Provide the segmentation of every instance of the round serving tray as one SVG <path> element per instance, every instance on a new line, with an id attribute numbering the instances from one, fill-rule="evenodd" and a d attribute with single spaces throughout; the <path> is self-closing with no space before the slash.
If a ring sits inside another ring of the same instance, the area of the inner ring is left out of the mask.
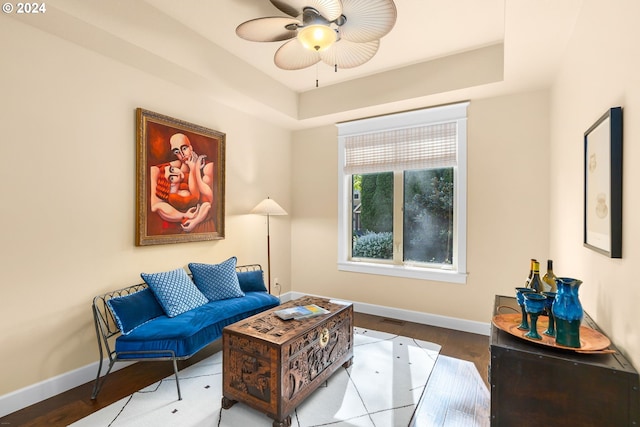
<path id="1" fill-rule="evenodd" d="M 537 329 L 542 339 L 538 340 L 525 336 L 526 332 L 517 328 L 521 324 L 522 317 L 520 313 L 510 313 L 508 314 L 500 314 L 493 317 L 492 322 L 496 327 L 512 335 L 522 339 L 539 345 L 582 353 L 610 353 L 615 352 L 607 349 L 611 343 L 609 339 L 599 332 L 586 326 L 580 326 L 580 336 L 581 348 L 576 348 L 568 347 L 556 344 L 555 338 L 542 334 L 548 328 L 548 317 L 544 316 L 539 317 L 537 323 Z"/>

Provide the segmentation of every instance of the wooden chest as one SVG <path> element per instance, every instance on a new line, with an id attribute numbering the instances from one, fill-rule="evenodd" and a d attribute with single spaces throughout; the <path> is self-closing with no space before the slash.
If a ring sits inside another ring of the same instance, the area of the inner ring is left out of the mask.
<path id="1" fill-rule="evenodd" d="M 223 408 L 228 409 L 238 401 L 248 405 L 274 419 L 273 426 L 287 426 L 291 423 L 290 414 L 300 403 L 341 366 L 350 366 L 353 356 L 353 306 L 349 303 L 341 303 L 315 297 L 302 297 L 224 328 L 222 337 L 223 343 Z M 282 320 L 273 313 L 279 309 L 314 303 L 331 313 L 301 320 Z"/>
<path id="2" fill-rule="evenodd" d="M 640 387 L 638 374 L 628 360 L 618 352 L 614 354 L 580 354 L 573 351 L 541 346 L 518 338 L 491 325 L 489 380 L 491 387 L 491 425 L 508 427 L 517 426 L 574 426 L 587 427 L 640 426 Z M 521 312 L 515 298 L 496 295 L 494 315 L 507 313 L 506 306 Z M 582 324 L 602 333 L 586 312 Z M 609 348 L 617 351 L 613 343 Z"/>

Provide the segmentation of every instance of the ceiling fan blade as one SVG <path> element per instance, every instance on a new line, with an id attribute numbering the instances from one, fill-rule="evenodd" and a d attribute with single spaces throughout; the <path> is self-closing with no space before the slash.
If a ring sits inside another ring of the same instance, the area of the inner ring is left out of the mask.
<path id="1" fill-rule="evenodd" d="M 285 27 L 290 24 L 302 25 L 302 21 L 287 17 L 265 17 L 247 21 L 239 25 L 236 29 L 236 34 L 240 37 L 249 41 L 268 42 L 287 40 L 296 36 L 298 30 L 290 30 Z"/>
<path id="2" fill-rule="evenodd" d="M 337 65 L 338 68 L 346 69 L 355 67 L 363 64 L 370 60 L 376 53 L 379 47 L 380 40 L 375 40 L 364 43 L 357 43 L 342 39 L 334 44 L 326 50 L 319 52 L 321 59 L 327 64 L 332 66 Z"/>
<path id="3" fill-rule="evenodd" d="M 305 68 L 315 64 L 321 60 L 318 52 L 307 49 L 295 38 L 283 44 L 276 52 L 274 56 L 274 63 L 280 68 L 286 70 L 297 70 Z"/>
<path id="4" fill-rule="evenodd" d="M 394 27 L 397 17 L 397 11 L 393 0 L 342 0 L 343 8 L 343 13 L 346 17 L 346 22 L 340 28 L 340 35 L 343 39 L 361 43 L 379 39 L 388 33 Z"/>
<path id="5" fill-rule="evenodd" d="M 318 11 L 327 21 L 332 21 L 338 18 L 342 13 L 342 2 L 339 0 L 271 0 L 271 3 L 281 11 L 291 16 L 296 17 L 302 15 L 304 7 L 311 7 Z"/>

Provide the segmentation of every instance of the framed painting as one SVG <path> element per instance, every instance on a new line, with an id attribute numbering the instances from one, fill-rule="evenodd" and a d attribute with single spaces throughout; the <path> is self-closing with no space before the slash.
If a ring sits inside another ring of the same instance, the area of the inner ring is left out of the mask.
<path id="1" fill-rule="evenodd" d="M 584 134 L 584 246 L 603 254 L 611 258 L 622 258 L 622 141 L 622 107 L 615 107 L 610 109 L 591 126 Z"/>
<path id="2" fill-rule="evenodd" d="M 224 239 L 225 191 L 225 134 L 211 129 L 139 108 L 136 111 L 137 136 L 137 205 L 136 246 Z"/>

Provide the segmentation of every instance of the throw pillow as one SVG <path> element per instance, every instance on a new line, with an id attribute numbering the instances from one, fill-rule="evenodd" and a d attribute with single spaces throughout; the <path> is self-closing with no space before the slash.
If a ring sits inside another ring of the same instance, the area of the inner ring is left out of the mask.
<path id="1" fill-rule="evenodd" d="M 268 292 L 264 282 L 263 273 L 261 269 L 256 271 L 252 271 L 238 272 L 237 274 L 240 286 L 243 292 L 258 292 L 256 291 Z"/>
<path id="2" fill-rule="evenodd" d="M 188 266 L 192 273 L 194 282 L 200 291 L 211 301 L 240 297 L 244 296 L 244 292 L 241 290 L 235 269 L 237 260 L 236 257 L 232 257 L 221 263 L 215 264 L 190 263 Z"/>
<path id="3" fill-rule="evenodd" d="M 149 287 L 132 294 L 111 298 L 106 302 L 122 334 L 127 335 L 134 329 L 150 320 L 165 314 L 153 293 Z"/>
<path id="4" fill-rule="evenodd" d="M 208 302 L 206 297 L 200 292 L 183 268 L 178 268 L 171 271 L 156 273 L 141 273 L 141 276 L 151 289 L 168 317 L 174 317 L 180 314 L 198 307 Z"/>

